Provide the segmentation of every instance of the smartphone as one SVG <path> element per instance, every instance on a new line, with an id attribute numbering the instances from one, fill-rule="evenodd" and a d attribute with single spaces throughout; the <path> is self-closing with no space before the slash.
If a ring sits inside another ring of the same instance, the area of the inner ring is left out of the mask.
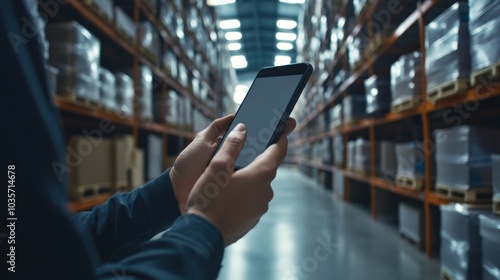
<path id="1" fill-rule="evenodd" d="M 246 140 L 243 148 L 235 164 L 235 170 L 242 169 L 248 165 L 269 146 L 275 143 L 279 138 L 286 124 L 287 120 L 312 73 L 313 69 L 312 65 L 308 63 L 297 63 L 288 65 L 264 68 L 259 71 L 250 88 L 245 98 L 238 109 L 232 122 L 228 130 L 224 136 L 214 155 L 219 151 L 227 136 L 237 124 L 242 123 L 246 125 L 247 131 Z"/>

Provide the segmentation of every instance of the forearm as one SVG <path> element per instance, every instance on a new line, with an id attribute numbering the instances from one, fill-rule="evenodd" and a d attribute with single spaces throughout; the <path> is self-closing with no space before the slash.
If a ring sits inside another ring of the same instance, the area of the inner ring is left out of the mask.
<path id="1" fill-rule="evenodd" d="M 170 229 L 159 239 L 146 242 L 138 248 L 136 252 L 116 263 L 107 263 L 98 270 L 99 279 L 129 279 L 133 278 L 144 279 L 216 279 L 221 265 L 224 250 L 223 239 L 218 230 L 208 221 L 200 217 L 193 215 L 183 215 L 177 219 Z"/>
<path id="2" fill-rule="evenodd" d="M 171 183 L 168 169 L 164 173 L 154 180 L 149 182 L 142 187 L 128 193 L 119 193 L 114 195 L 105 203 L 96 207 L 91 211 L 77 214 L 72 219 L 78 227 L 89 232 L 93 239 L 99 249 L 101 258 L 105 261 L 117 249 L 131 243 L 140 243 L 146 241 L 159 232 L 169 227 L 180 214 Z"/>

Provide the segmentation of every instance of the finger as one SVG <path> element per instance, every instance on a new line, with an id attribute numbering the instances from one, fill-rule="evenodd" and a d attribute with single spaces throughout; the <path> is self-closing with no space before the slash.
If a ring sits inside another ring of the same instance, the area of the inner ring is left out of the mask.
<path id="1" fill-rule="evenodd" d="M 275 172 L 276 170 L 283 161 L 286 155 L 287 151 L 288 141 L 285 135 L 281 135 L 278 141 L 274 144 L 270 146 L 250 164 L 248 169 L 255 167 L 259 168 L 264 167 L 271 171 Z"/>
<path id="2" fill-rule="evenodd" d="M 295 119 L 293 118 L 288 118 L 286 125 L 283 132 L 285 135 L 289 135 L 296 127 L 297 123 Z"/>
<path id="3" fill-rule="evenodd" d="M 244 145 L 246 137 L 246 126 L 241 123 L 236 125 L 234 129 L 229 133 L 221 147 L 219 151 L 212 160 L 213 161 L 209 164 L 216 167 L 216 169 L 227 168 L 227 171 L 231 173 L 233 172 L 235 163 Z"/>
<path id="4" fill-rule="evenodd" d="M 200 132 L 200 136 L 204 138 L 205 140 L 210 141 L 216 141 L 219 136 L 227 131 L 231 123 L 234 118 L 234 115 L 230 114 L 222 118 L 217 119 L 212 122 L 209 126 L 202 131 Z"/>

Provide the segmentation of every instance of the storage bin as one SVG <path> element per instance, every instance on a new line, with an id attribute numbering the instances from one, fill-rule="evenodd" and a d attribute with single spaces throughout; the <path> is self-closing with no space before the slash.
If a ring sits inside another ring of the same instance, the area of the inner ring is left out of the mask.
<path id="1" fill-rule="evenodd" d="M 482 240 L 482 259 L 483 279 L 500 279 L 500 217 L 491 215 L 479 215 L 480 225 L 480 233 Z"/>

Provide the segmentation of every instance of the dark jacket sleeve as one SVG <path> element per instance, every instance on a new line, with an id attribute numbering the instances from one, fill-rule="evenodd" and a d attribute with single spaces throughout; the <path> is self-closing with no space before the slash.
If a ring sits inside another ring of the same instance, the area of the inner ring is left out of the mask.
<path id="1" fill-rule="evenodd" d="M 80 229 L 88 232 L 97 246 L 100 256 L 103 261 L 118 259 L 123 255 L 128 253 L 133 247 L 148 240 L 161 231 L 167 229 L 180 214 L 169 175 L 170 168 L 161 175 L 143 186 L 128 193 L 118 193 L 114 195 L 105 203 L 96 207 L 91 211 L 83 212 L 75 215 L 72 219 L 76 226 Z"/>
<path id="2" fill-rule="evenodd" d="M 218 230 L 209 222 L 195 215 L 183 215 L 176 220 L 172 227 L 161 238 L 147 242 L 138 248 L 138 250 L 121 261 L 114 263 L 107 263 L 98 270 L 98 279 L 167 279 L 171 280 L 192 279 L 216 279 L 221 265 L 224 249 L 223 239 Z"/>
<path id="3" fill-rule="evenodd" d="M 118 194 L 107 203 L 91 212 L 77 216 L 73 222 L 66 206 L 66 183 L 52 166 L 54 162 L 64 163 L 64 142 L 58 114 L 48 94 L 41 51 L 38 38 L 27 32 L 26 22 L 33 22 L 23 5 L 23 0 L 0 1 L 0 33 L 8 36 L 8 40 L 0 40 L 1 82 L 3 91 L 0 95 L 0 117 L 3 121 L 0 133 L 0 165 L 5 175 L 9 165 L 15 166 L 15 206 L 13 210 L 12 233 L 16 239 L 12 245 L 0 231 L 0 259 L 2 271 L 8 274 L 5 279 L 215 279 L 220 266 L 224 247 L 221 235 L 210 223 L 196 216 L 185 215 L 178 218 L 164 236 L 158 240 L 142 242 L 150 233 L 168 225 L 178 213 L 169 211 L 174 205 L 167 173 L 144 187 L 128 194 Z M 120 258 L 103 262 L 99 255 L 110 255 L 114 247 L 116 251 L 128 245 L 123 241 L 129 237 L 136 240 Z M 9 258 L 16 273 L 9 272 L 5 266 L 10 266 L 6 258 L 12 252 Z M 5 222 L 7 211 L 1 211 L 2 218 Z M 1 204 L 2 209 L 7 209 L 5 198 Z M 142 225 L 154 227 L 140 230 Z M 126 233 L 131 229 L 136 233 Z"/>

